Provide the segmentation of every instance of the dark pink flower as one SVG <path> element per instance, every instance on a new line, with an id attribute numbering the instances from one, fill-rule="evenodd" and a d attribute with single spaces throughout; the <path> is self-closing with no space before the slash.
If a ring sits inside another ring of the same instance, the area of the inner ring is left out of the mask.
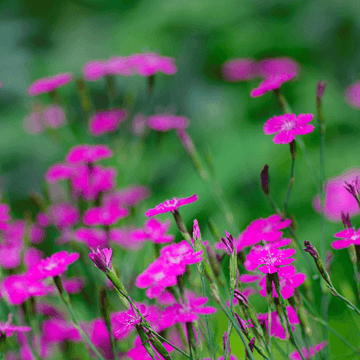
<path id="1" fill-rule="evenodd" d="M 357 81 L 346 88 L 344 94 L 345 99 L 348 104 L 353 107 L 357 109 L 360 109 L 360 82 L 358 81 Z"/>
<path id="2" fill-rule="evenodd" d="M 62 319 L 58 318 L 52 318 L 50 319 L 46 319 L 42 324 L 42 332 L 45 336 L 47 342 L 52 343 L 59 343 L 64 341 L 81 342 L 82 338 L 80 333 L 75 327 L 72 323 L 69 323 Z"/>
<path id="3" fill-rule="evenodd" d="M 95 248 L 99 246 L 101 247 L 105 247 L 108 245 L 108 241 L 106 231 L 102 229 L 92 228 L 80 228 L 76 230 L 75 230 L 73 234 L 75 240 L 81 242 L 85 243 L 88 247 L 92 247 Z"/>
<path id="4" fill-rule="evenodd" d="M 27 332 L 32 330 L 31 327 L 25 326 L 12 325 L 11 323 L 13 315 L 11 314 L 8 315 L 8 321 L 5 323 L 1 323 L 0 321 L 0 334 L 4 334 L 6 336 L 4 337 L 9 337 L 13 335 L 14 332 Z"/>
<path id="5" fill-rule="evenodd" d="M 126 120 L 126 114 L 125 110 L 119 109 L 112 109 L 108 110 L 96 112 L 90 119 L 89 122 L 89 129 L 90 133 L 94 136 L 99 136 L 108 133 L 112 132 L 118 129 L 120 125 L 120 123 Z"/>
<path id="6" fill-rule="evenodd" d="M 30 96 L 34 96 L 39 94 L 51 92 L 67 84 L 72 81 L 73 78 L 71 73 L 61 73 L 63 74 L 59 74 L 52 77 L 47 77 L 37 80 L 31 84 L 26 93 Z"/>
<path id="7" fill-rule="evenodd" d="M 174 58 L 166 57 L 160 55 L 155 53 L 143 53 L 141 54 L 135 54 L 130 57 L 131 66 L 137 74 L 148 77 L 154 75 L 158 72 L 161 72 L 168 75 L 174 75 L 177 71 L 177 67 L 175 66 L 175 62 Z"/>
<path id="8" fill-rule="evenodd" d="M 265 124 L 263 129 L 265 134 L 270 135 L 278 133 L 273 139 L 274 143 L 279 144 L 285 144 L 289 143 L 294 140 L 296 135 L 303 135 L 311 133 L 314 129 L 313 125 L 307 123 L 313 120 L 313 114 L 301 114 L 297 116 L 294 114 L 283 114 L 285 115 L 275 116 L 269 119 Z"/>
<path id="9" fill-rule="evenodd" d="M 119 220 L 129 215 L 129 211 L 127 209 L 116 206 L 106 206 L 104 207 L 98 207 L 92 208 L 86 211 L 84 215 L 83 221 L 85 225 L 92 226 L 101 225 L 108 226 L 116 224 Z"/>
<path id="10" fill-rule="evenodd" d="M 357 230 L 357 231 L 353 228 L 348 228 L 350 229 L 345 229 L 339 232 L 334 235 L 336 237 L 341 238 L 341 240 L 337 240 L 331 243 L 331 246 L 335 249 L 342 249 L 348 247 L 353 244 L 356 245 L 360 245 L 360 229 Z"/>
<path id="11" fill-rule="evenodd" d="M 145 348 L 142 344 L 142 342 L 139 336 L 137 336 L 134 341 L 134 347 L 128 351 L 126 355 L 128 357 L 133 360 L 152 360 L 152 358 L 147 352 Z M 166 343 L 162 343 L 167 351 L 170 352 L 174 349 L 172 347 Z M 153 348 L 154 351 L 157 359 L 164 360 L 164 358 Z M 153 347 L 151 344 L 150 342 L 150 346 Z"/>
<path id="12" fill-rule="evenodd" d="M 145 214 L 147 217 L 151 217 L 159 214 L 168 212 L 172 212 L 176 210 L 181 206 L 195 202 L 198 198 L 199 197 L 195 194 L 187 198 L 183 198 L 179 199 L 178 198 L 174 198 L 171 200 L 166 200 L 165 202 L 158 205 L 154 208 L 153 209 L 149 209 Z"/>
<path id="13" fill-rule="evenodd" d="M 78 209 L 74 205 L 67 203 L 59 203 L 49 207 L 48 212 L 50 218 L 53 223 L 57 228 L 62 229 L 68 228 L 74 226 L 80 219 L 80 213 Z"/>
<path id="14" fill-rule="evenodd" d="M 257 69 L 255 60 L 251 59 L 241 58 L 237 58 L 229 60 L 222 65 L 222 73 L 225 80 L 232 82 L 245 81 L 253 79 L 257 77 L 256 71 Z"/>
<path id="15" fill-rule="evenodd" d="M 28 279 L 44 279 L 48 277 L 52 277 L 57 276 L 61 274 L 66 271 L 69 265 L 76 261 L 79 257 L 79 253 L 68 253 L 65 251 L 60 251 L 47 258 L 42 260 L 38 263 L 30 268 L 27 272 Z"/>
<path id="16" fill-rule="evenodd" d="M 45 180 L 50 183 L 55 183 L 59 181 L 67 180 L 71 179 L 74 174 L 76 170 L 76 169 L 73 165 L 64 163 L 57 163 L 51 166 L 50 166 L 45 175 Z"/>
<path id="17" fill-rule="evenodd" d="M 185 129 L 189 126 L 189 122 L 188 118 L 171 114 L 156 114 L 158 115 L 153 115 L 148 118 L 148 126 L 153 129 L 158 131 L 165 132 L 174 129 Z"/>
<path id="18" fill-rule="evenodd" d="M 286 74 L 274 75 L 269 77 L 262 81 L 258 87 L 253 89 L 250 93 L 251 97 L 257 97 L 261 96 L 270 91 L 280 88 L 283 83 L 288 81 L 294 78 L 295 74 L 294 73 L 290 74 Z"/>
<path id="19" fill-rule="evenodd" d="M 100 269 L 102 271 L 106 273 L 112 270 L 112 249 L 110 248 L 102 248 L 98 247 L 96 250 L 92 249 L 91 248 L 91 253 L 89 254 L 89 258 L 93 261 L 94 265 Z"/>
<path id="20" fill-rule="evenodd" d="M 69 152 L 66 157 L 67 163 L 72 164 L 89 163 L 93 163 L 103 159 L 107 159 L 113 156 L 113 151 L 105 145 L 89 145 L 85 144 L 83 145 L 78 145 L 73 147 Z"/>
<path id="21" fill-rule="evenodd" d="M 84 278 L 82 277 L 72 277 L 74 278 L 66 279 L 65 279 L 62 281 L 64 288 L 68 293 L 73 294 L 80 293 L 84 286 Z"/>
<path id="22" fill-rule="evenodd" d="M 277 58 L 267 58 L 262 60 L 258 62 L 256 66 L 258 75 L 262 77 L 267 78 L 273 76 L 285 74 L 291 74 L 298 75 L 299 71 L 299 64 L 294 60 L 288 57 L 281 57 Z"/>
<path id="23" fill-rule="evenodd" d="M 95 346 L 103 355 L 107 359 L 113 359 L 113 355 L 109 332 L 105 322 L 102 318 L 98 318 L 93 320 L 90 324 L 90 328 L 89 332 L 90 336 L 90 339 Z"/>
<path id="24" fill-rule="evenodd" d="M 326 346 L 327 346 L 327 341 L 324 341 L 320 343 L 315 345 L 315 347 L 310 346 L 308 350 L 306 347 L 301 348 L 301 352 L 305 359 L 309 359 L 311 357 L 315 356 L 315 352 L 316 353 L 320 351 Z M 292 360 L 301 360 L 302 358 L 299 352 L 297 351 L 293 351 L 293 352 L 289 354 L 289 359 Z"/>
<path id="25" fill-rule="evenodd" d="M 170 220 L 162 222 L 154 218 L 147 220 L 145 224 L 143 229 L 134 230 L 131 234 L 132 238 L 138 241 L 145 240 L 149 240 L 155 243 L 161 244 L 162 243 L 168 243 L 174 241 L 174 236 L 170 234 L 166 234 L 171 224 Z"/>
<path id="26" fill-rule="evenodd" d="M 133 207 L 150 196 L 151 192 L 147 186 L 132 185 L 122 189 L 117 189 L 112 192 L 104 194 L 103 201 L 102 199 L 103 205 L 113 205 L 129 207 Z"/>
<path id="27" fill-rule="evenodd" d="M 282 219 L 279 215 L 275 214 L 265 219 L 261 218 L 253 221 L 245 230 L 240 236 L 238 241 L 242 248 L 249 246 L 255 245 L 261 241 L 271 242 L 279 240 L 282 237 L 283 233 L 281 230 L 288 227 L 291 223 L 291 219 Z"/>
<path id="28" fill-rule="evenodd" d="M 29 236 L 30 242 L 34 244 L 38 244 L 42 242 L 45 238 L 46 234 L 46 231 L 41 227 L 36 224 L 32 224 L 29 229 Z"/>
<path id="29" fill-rule="evenodd" d="M 10 207 L 6 204 L 0 204 L 0 230 L 3 230 L 7 229 L 7 223 L 11 220 L 10 211 Z"/>
<path id="30" fill-rule="evenodd" d="M 303 273 L 296 273 L 296 268 L 292 265 L 281 267 L 278 272 L 281 292 L 284 299 L 288 299 L 294 294 L 295 288 L 300 286 L 305 280 L 307 276 Z M 266 290 L 266 276 L 259 282 L 259 286 L 263 289 L 260 290 L 260 296 L 267 297 Z M 278 297 L 274 284 L 273 285 L 273 297 Z"/>
<path id="31" fill-rule="evenodd" d="M 33 247 L 30 247 L 25 250 L 23 258 L 24 264 L 25 265 L 27 269 L 28 268 L 36 264 L 41 260 L 43 259 L 44 255 L 44 253 L 40 250 Z"/>
<path id="32" fill-rule="evenodd" d="M 90 81 L 95 81 L 107 75 L 106 63 L 102 61 L 88 61 L 83 67 L 82 72 L 85 79 L 85 80 Z"/>
<path id="33" fill-rule="evenodd" d="M 42 227 L 48 227 L 50 225 L 50 221 L 48 217 L 45 213 L 39 212 L 36 219 L 37 219 L 37 224 Z"/>
<path id="34" fill-rule="evenodd" d="M 118 325 L 114 329 L 114 338 L 124 338 L 133 330 L 136 325 L 141 323 L 142 319 L 136 310 L 132 306 L 129 310 L 117 313 L 116 315 L 112 317 L 112 322 Z M 138 307 L 140 311 L 144 317 L 148 314 L 145 313 L 146 308 L 142 305 Z"/>
<path id="35" fill-rule="evenodd" d="M 62 312 L 55 306 L 51 304 L 44 301 L 36 301 L 35 308 L 36 312 L 45 316 L 52 317 L 62 318 L 64 319 L 65 318 L 65 314 Z"/>

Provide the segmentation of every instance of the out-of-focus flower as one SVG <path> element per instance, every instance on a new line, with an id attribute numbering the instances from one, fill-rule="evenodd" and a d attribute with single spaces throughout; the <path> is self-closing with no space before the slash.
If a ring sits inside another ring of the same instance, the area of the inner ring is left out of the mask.
<path id="1" fill-rule="evenodd" d="M 222 73 L 225 80 L 232 82 L 245 81 L 253 79 L 257 77 L 256 69 L 257 69 L 255 60 L 251 59 L 241 58 L 234 58 L 236 59 L 231 59 L 222 65 Z"/>
<path id="2" fill-rule="evenodd" d="M 62 319 L 58 318 L 52 318 L 50 319 L 46 319 L 42 324 L 42 332 L 45 336 L 47 342 L 52 343 L 59 343 L 64 341 L 81 342 L 82 338 L 79 331 L 75 327 L 72 323 L 69 323 Z"/>
<path id="3" fill-rule="evenodd" d="M 32 330 L 31 327 L 25 326 L 12 325 L 11 323 L 13 315 L 11 314 L 8 315 L 8 321 L 5 323 L 1 323 L 0 321 L 0 334 L 4 334 L 6 336 L 4 337 L 9 337 L 13 335 L 14 332 L 27 332 Z"/>
<path id="4" fill-rule="evenodd" d="M 305 359 L 309 359 L 311 357 L 315 356 L 315 352 L 316 353 L 320 351 L 326 346 L 327 346 L 327 341 L 324 341 L 320 343 L 315 345 L 315 347 L 310 346 L 308 349 L 305 347 L 301 348 L 301 352 Z M 289 354 L 289 359 L 292 360 L 301 360 L 302 358 L 299 352 L 297 351 L 295 351 Z"/>
<path id="5" fill-rule="evenodd" d="M 90 328 L 89 332 L 91 341 L 103 355 L 107 359 L 113 359 L 113 353 L 110 339 L 110 335 L 104 320 L 99 318 L 93 320 L 90 324 Z"/>
<path id="6" fill-rule="evenodd" d="M 46 235 L 46 231 L 41 227 L 36 224 L 32 224 L 30 227 L 29 232 L 29 236 L 30 242 L 34 244 L 38 244 L 42 242 L 44 239 Z"/>
<path id="7" fill-rule="evenodd" d="M 348 228 L 350 229 L 345 229 L 335 234 L 334 236 L 338 238 L 341 238 L 341 240 L 337 240 L 331 243 L 331 246 L 335 249 L 342 249 L 348 247 L 353 244 L 354 245 L 360 245 L 360 229 L 357 230 L 357 231 L 353 228 Z"/>
<path id="8" fill-rule="evenodd" d="M 145 240 L 149 240 L 155 243 L 161 244 L 162 243 L 168 243 L 174 241 L 174 236 L 170 234 L 166 234 L 171 224 L 170 220 L 163 222 L 154 218 L 147 220 L 144 226 L 144 229 L 140 229 L 134 230 L 131 234 L 132 238 L 138 241 Z"/>
<path id="9" fill-rule="evenodd" d="M 6 230 L 8 227 L 8 223 L 11 219 L 10 212 L 10 207 L 6 204 L 0 204 L 0 230 Z"/>
<path id="10" fill-rule="evenodd" d="M 68 153 L 66 157 L 66 161 L 70 164 L 88 163 L 94 163 L 103 159 L 107 159 L 113 156 L 113 151 L 105 145 L 90 145 L 84 144 L 82 145 L 78 145 L 73 147 Z"/>
<path id="11" fill-rule="evenodd" d="M 116 224 L 119 220 L 129 215 L 129 211 L 127 209 L 116 206 L 105 206 L 103 207 L 98 207 L 92 208 L 86 211 L 84 215 L 83 221 L 85 225 L 92 226 L 101 225 L 108 226 Z"/>
<path id="12" fill-rule="evenodd" d="M 96 250 L 92 249 L 91 250 L 91 254 L 90 252 L 89 257 L 93 262 L 95 266 L 105 273 L 110 272 L 108 271 L 112 269 L 112 249 L 110 248 L 102 248 L 98 247 Z"/>
<path id="13" fill-rule="evenodd" d="M 267 78 L 278 75 L 287 74 L 291 74 L 298 75 L 299 71 L 299 64 L 294 60 L 288 57 L 280 57 L 278 58 L 267 58 L 259 61 L 256 65 L 257 74 L 262 77 Z"/>
<path id="14" fill-rule="evenodd" d="M 59 203 L 49 207 L 48 212 L 50 218 L 53 223 L 57 228 L 62 229 L 71 227 L 79 221 L 80 217 L 80 213 L 78 209 L 74 205 L 67 203 Z"/>
<path id="15" fill-rule="evenodd" d="M 355 108 L 360 109 L 360 81 L 357 81 L 346 88 L 344 94 L 345 99 L 347 103 L 351 106 Z"/>
<path id="16" fill-rule="evenodd" d="M 145 216 L 150 217 L 163 213 L 170 212 L 172 212 L 176 210 L 181 206 L 189 204 L 196 201 L 199 197 L 195 194 L 187 198 L 174 198 L 171 200 L 166 200 L 165 202 L 158 205 L 154 208 L 147 211 L 146 210 Z"/>
<path id="17" fill-rule="evenodd" d="M 76 171 L 76 167 L 74 165 L 63 163 L 57 163 L 50 166 L 45 175 L 45 180 L 51 184 L 55 183 L 59 181 L 68 180 L 72 178 Z"/>
<path id="18" fill-rule="evenodd" d="M 141 54 L 136 54 L 132 55 L 130 59 L 131 65 L 135 72 L 136 73 L 142 76 L 146 76 L 146 77 L 154 75 L 158 72 L 161 72 L 168 75 L 173 75 L 177 72 L 177 68 L 175 64 L 175 59 L 170 57 L 165 57 L 160 55 L 156 53 L 143 53 Z"/>
<path id="19" fill-rule="evenodd" d="M 81 242 L 85 243 L 87 246 L 91 248 L 91 247 L 95 248 L 99 246 L 101 247 L 105 247 L 108 245 L 108 241 L 106 231 L 102 229 L 92 228 L 79 228 L 74 231 L 73 235 L 75 240 Z"/>
<path id="20" fill-rule="evenodd" d="M 313 114 L 301 114 L 296 116 L 295 114 L 283 114 L 285 115 L 275 116 L 269 119 L 265 124 L 263 129 L 266 135 L 270 135 L 278 133 L 273 139 L 274 143 L 279 144 L 285 144 L 289 143 L 294 140 L 296 135 L 303 135 L 311 133 L 314 129 L 314 125 L 308 124 L 313 118 Z"/>
<path id="21" fill-rule="evenodd" d="M 295 74 L 282 74 L 278 75 L 274 75 L 269 77 L 262 81 L 258 87 L 253 89 L 250 93 L 251 97 L 257 97 L 261 96 L 270 91 L 276 90 L 276 89 L 280 88 L 282 84 L 288 81 L 289 81 L 295 77 Z"/>
<path id="22" fill-rule="evenodd" d="M 151 193 L 149 188 L 145 186 L 131 185 L 127 187 L 122 189 L 117 189 L 111 192 L 105 193 L 102 202 L 104 206 L 109 205 L 114 205 L 128 207 L 133 207 L 150 196 Z"/>
<path id="23" fill-rule="evenodd" d="M 40 250 L 33 247 L 30 247 L 26 249 L 26 250 L 23 257 L 24 265 L 28 268 L 36 264 L 41 260 L 43 259 L 44 255 L 44 253 Z"/>
<path id="24" fill-rule="evenodd" d="M 118 129 L 121 123 L 126 120 L 126 114 L 125 110 L 121 109 L 111 109 L 109 110 L 101 111 L 97 112 L 90 118 L 89 123 L 89 129 L 90 133 L 94 136 L 100 136 L 106 133 L 112 132 Z"/>
<path id="25" fill-rule="evenodd" d="M 132 228 L 127 227 L 123 227 L 121 228 L 111 228 L 109 232 L 109 237 L 110 241 L 125 249 L 138 250 L 143 247 L 144 243 L 144 240 L 133 237 L 133 232 L 137 230 Z"/>
<path id="26" fill-rule="evenodd" d="M 139 113 L 135 115 L 132 121 L 131 126 L 132 133 L 137 136 L 142 137 L 145 133 L 147 129 L 147 125 L 148 117 L 144 115 Z"/>
<path id="27" fill-rule="evenodd" d="M 30 85 L 27 91 L 28 96 L 33 96 L 38 95 L 44 93 L 48 93 L 53 91 L 60 87 L 61 87 L 69 83 L 73 80 L 73 77 L 71 73 L 63 73 L 50 77 L 40 78 L 42 79 L 37 80 Z"/>
<path id="28" fill-rule="evenodd" d="M 39 212 L 36 219 L 39 226 L 44 227 L 44 228 L 49 226 L 50 225 L 50 221 L 48 217 L 45 213 Z"/>
<path id="29" fill-rule="evenodd" d="M 142 342 L 139 336 L 137 336 L 134 341 L 134 343 L 133 348 L 132 348 L 128 351 L 126 355 L 131 359 L 134 360 L 152 360 L 152 358 L 148 353 L 144 346 L 143 347 Z M 167 351 L 170 352 L 174 350 L 171 346 L 166 343 L 162 343 Z M 156 355 L 156 358 L 163 360 L 165 359 L 153 348 L 154 351 Z M 152 345 L 149 346 L 153 347 Z"/>
<path id="30" fill-rule="evenodd" d="M 178 116 L 171 114 L 156 114 L 158 115 L 153 115 L 148 118 L 148 126 L 153 129 L 158 131 L 165 132 L 173 129 L 177 129 L 177 130 L 181 129 L 185 129 L 189 126 L 189 122 L 188 118 L 182 116 Z"/>

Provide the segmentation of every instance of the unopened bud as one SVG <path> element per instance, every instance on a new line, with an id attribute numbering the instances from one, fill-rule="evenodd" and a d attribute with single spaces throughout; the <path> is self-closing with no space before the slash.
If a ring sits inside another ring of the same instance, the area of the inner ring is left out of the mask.
<path id="1" fill-rule="evenodd" d="M 265 164 L 261 172 L 260 177 L 261 181 L 261 185 L 263 192 L 267 195 L 269 195 L 269 166 Z"/>
<path id="2" fill-rule="evenodd" d="M 317 84 L 316 94 L 317 102 L 319 103 L 321 100 L 324 94 L 326 86 L 327 86 L 327 81 L 319 81 Z"/>
<path id="3" fill-rule="evenodd" d="M 351 225 L 350 217 L 349 213 L 347 213 L 345 214 L 342 210 L 341 212 L 341 216 L 344 227 L 345 228 L 349 228 L 353 227 Z"/>
<path id="4" fill-rule="evenodd" d="M 313 245 L 308 241 L 304 241 L 304 244 L 306 248 L 303 249 L 304 251 L 309 253 L 314 259 L 319 259 L 319 257 L 318 253 Z"/>
<path id="5" fill-rule="evenodd" d="M 249 347 L 251 352 L 253 352 L 255 345 L 255 339 L 256 341 L 255 337 L 253 337 L 248 344 Z M 249 355 L 247 350 L 245 348 L 245 357 L 247 358 Z"/>
<path id="6" fill-rule="evenodd" d="M 223 336 L 223 352 L 225 353 L 228 340 L 228 333 L 226 330 Z M 228 352 L 230 352 L 230 345 L 228 348 Z"/>
<path id="7" fill-rule="evenodd" d="M 92 248 L 91 247 L 91 252 L 89 255 L 89 257 L 98 268 L 105 273 L 108 273 L 112 268 L 112 249 L 110 248 L 103 248 L 97 247 L 96 251 Z"/>
<path id="8" fill-rule="evenodd" d="M 195 219 L 193 223 L 193 237 L 195 241 L 201 239 L 201 235 L 199 225 L 197 220 Z"/>

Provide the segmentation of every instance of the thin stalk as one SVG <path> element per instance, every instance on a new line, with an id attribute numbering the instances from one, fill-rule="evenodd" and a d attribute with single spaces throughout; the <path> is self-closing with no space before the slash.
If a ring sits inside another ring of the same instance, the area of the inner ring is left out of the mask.
<path id="1" fill-rule="evenodd" d="M 290 144 L 290 151 L 292 159 L 291 165 L 290 180 L 287 193 L 285 202 L 284 207 L 283 216 L 286 217 L 288 205 L 290 197 L 291 189 L 292 189 L 295 178 L 294 172 L 295 168 L 296 148 L 296 144 L 294 139 Z"/>

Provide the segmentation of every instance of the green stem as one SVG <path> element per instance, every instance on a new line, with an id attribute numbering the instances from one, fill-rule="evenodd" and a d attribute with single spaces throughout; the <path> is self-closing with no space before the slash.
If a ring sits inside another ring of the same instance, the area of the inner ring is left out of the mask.
<path id="1" fill-rule="evenodd" d="M 295 177 L 294 175 L 295 165 L 295 160 L 296 144 L 294 139 L 290 144 L 290 149 L 292 160 L 291 165 L 290 180 L 287 193 L 285 202 L 284 207 L 283 216 L 286 217 L 288 205 L 290 197 L 291 189 L 292 189 Z"/>

